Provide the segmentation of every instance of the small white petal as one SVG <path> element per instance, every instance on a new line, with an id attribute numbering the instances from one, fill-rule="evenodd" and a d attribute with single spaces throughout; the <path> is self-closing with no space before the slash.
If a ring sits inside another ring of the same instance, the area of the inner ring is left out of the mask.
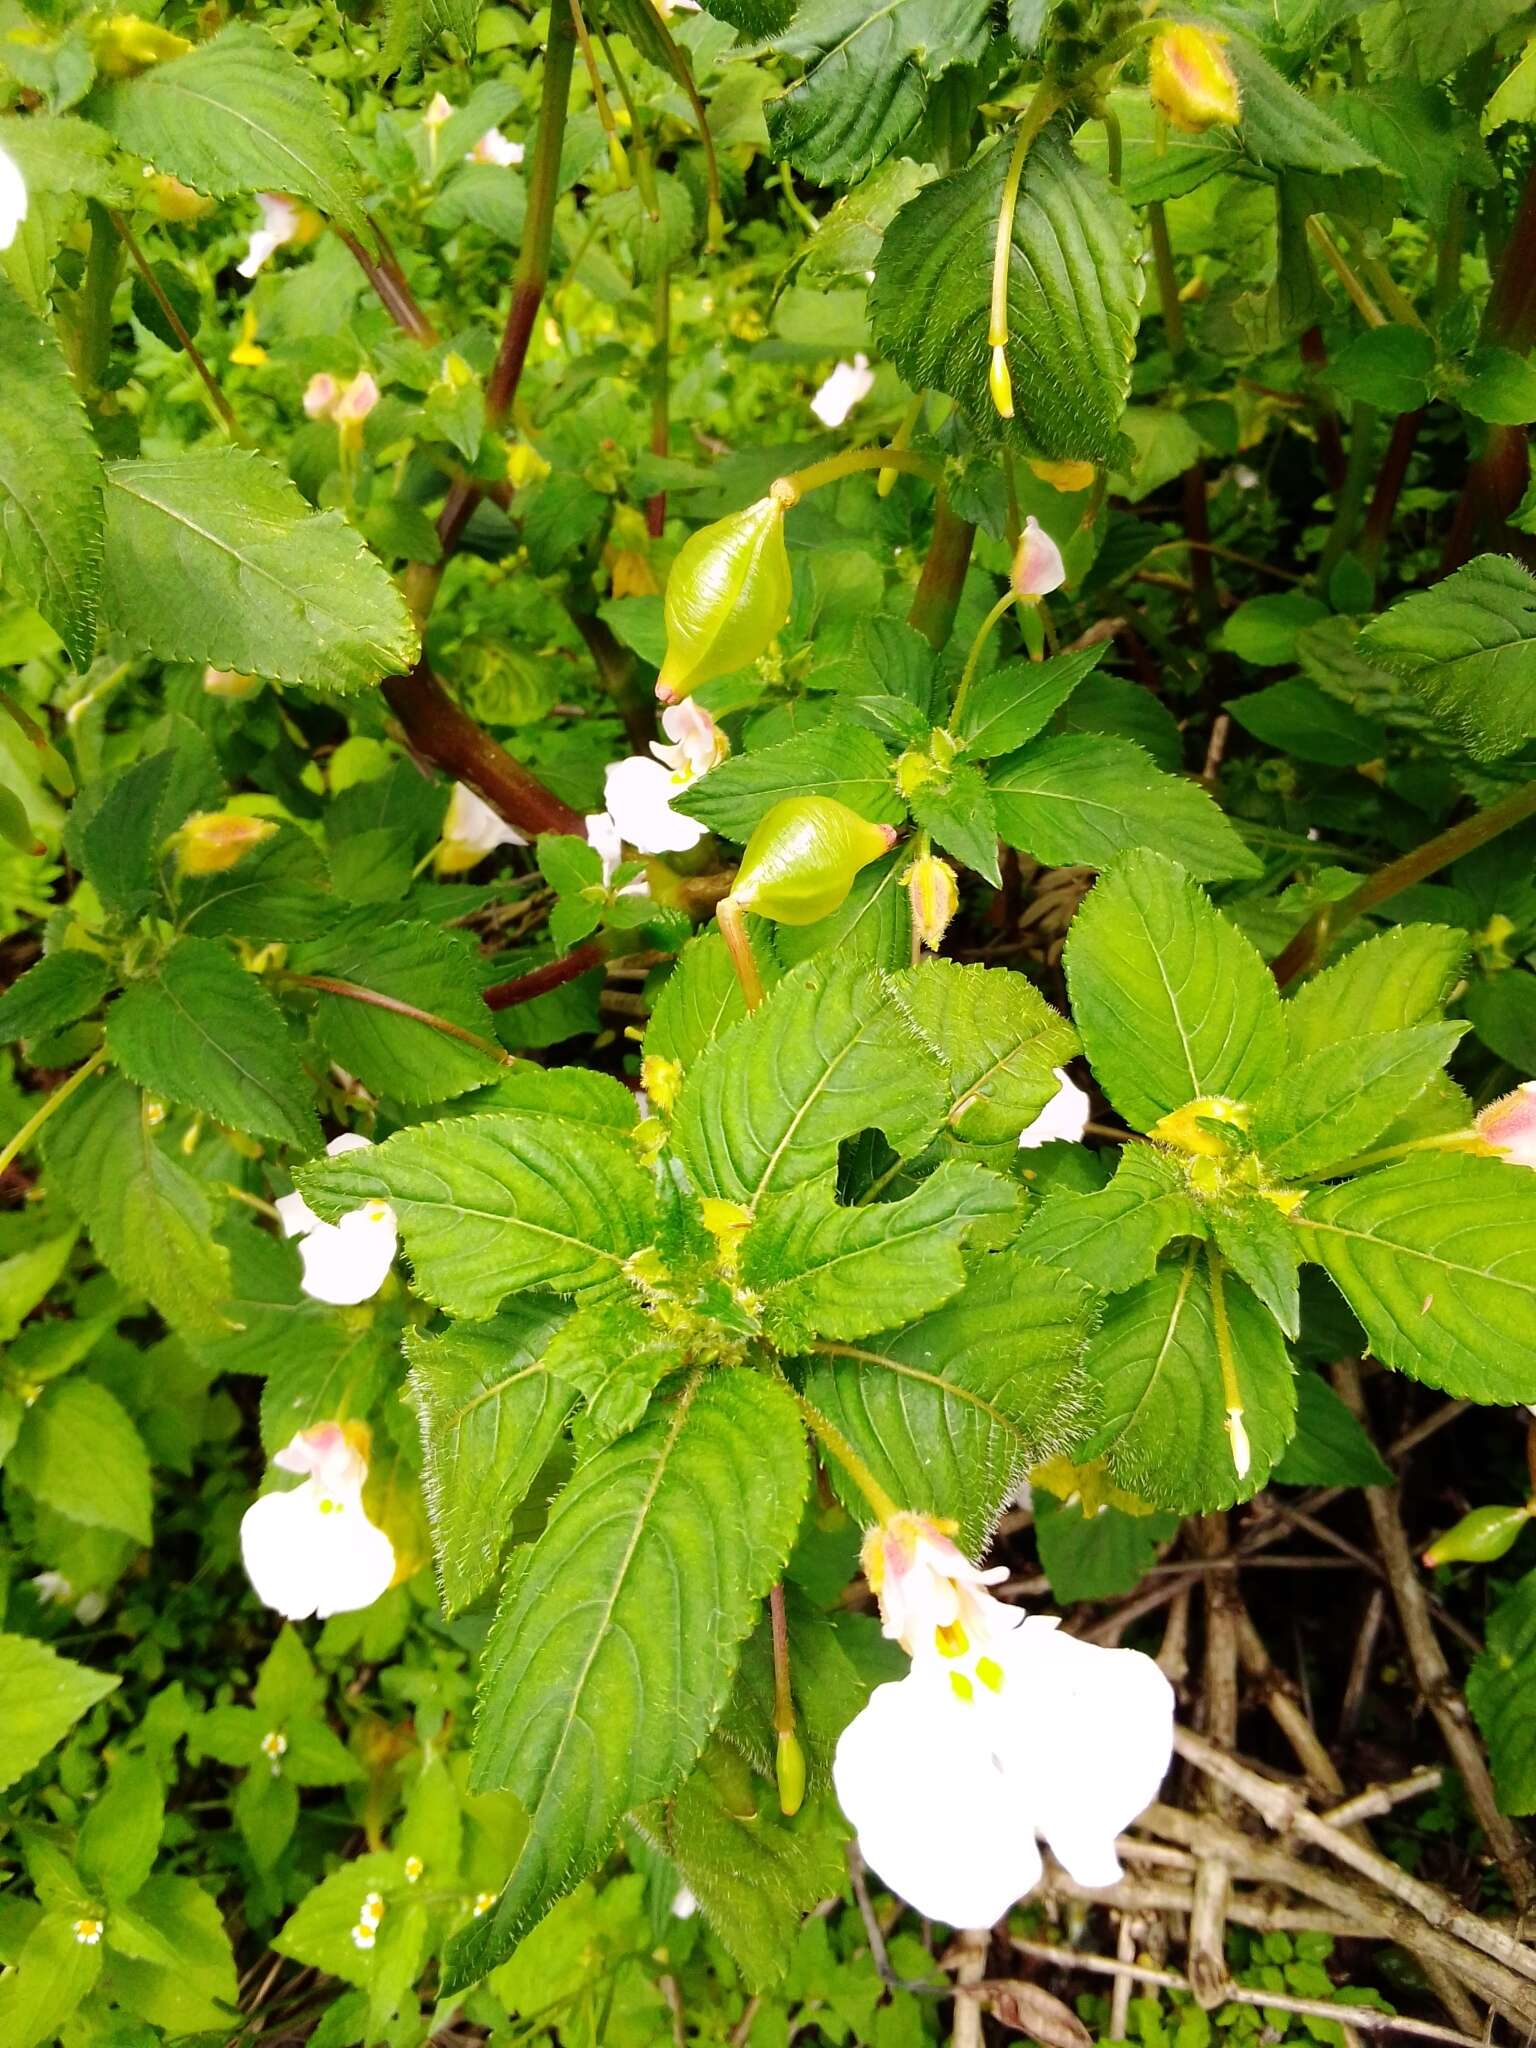
<path id="1" fill-rule="evenodd" d="M 623 836 L 615 820 L 606 811 L 586 815 L 584 820 L 589 842 L 601 858 L 603 882 L 605 886 L 611 883 L 613 876 L 623 857 Z"/>
<path id="2" fill-rule="evenodd" d="M 321 1227 L 320 1219 L 310 1207 L 302 1194 L 296 1190 L 278 1198 L 274 1204 L 286 1237 L 294 1237 Z"/>
<path id="3" fill-rule="evenodd" d="M 257 204 L 262 217 L 260 226 L 250 233 L 246 256 L 237 267 L 238 275 L 252 279 L 279 248 L 292 240 L 298 231 L 299 215 L 295 205 L 282 195 L 262 193 L 257 195 Z"/>
<path id="4" fill-rule="evenodd" d="M 646 854 L 689 851 L 698 844 L 706 828 L 672 810 L 671 797 L 682 794 L 686 786 L 658 761 L 642 756 L 632 756 L 606 768 L 604 794 L 608 812 L 624 841 Z"/>
<path id="5" fill-rule="evenodd" d="M 290 1471 L 309 1465 L 313 1474 L 291 1491 L 269 1493 L 252 1504 L 241 1523 L 242 1559 L 259 1599 L 290 1619 L 323 1618 L 369 1606 L 389 1588 L 395 1570 L 394 1552 L 387 1535 L 369 1520 L 362 1505 L 362 1487 L 368 1467 L 337 1424 L 329 1424 L 295 1437 L 272 1461 Z"/>
<path id="6" fill-rule="evenodd" d="M 1018 1143 L 1020 1149 L 1034 1149 L 1053 1141 L 1078 1142 L 1084 1137 L 1092 1103 L 1088 1094 L 1073 1081 L 1064 1068 L 1055 1068 L 1055 1073 L 1060 1084 L 1056 1094 L 1030 1126 L 1021 1133 Z"/>
<path id="7" fill-rule="evenodd" d="M 467 157 L 468 161 L 500 167 L 513 167 L 521 164 L 524 158 L 524 145 L 506 138 L 497 128 L 492 128 L 479 138 Z"/>
<path id="8" fill-rule="evenodd" d="M 527 837 L 505 821 L 473 791 L 461 783 L 455 783 L 442 827 L 442 845 L 437 864 L 442 872 L 462 872 L 474 866 L 491 852 L 503 846 L 528 844 Z"/>
<path id="9" fill-rule="evenodd" d="M 915 1671 L 898 1683 L 881 1685 L 839 1739 L 832 1770 L 841 1808 L 857 1832 L 861 1854 L 882 1881 L 922 1914 L 955 1927 L 990 1927 L 1039 1880 L 1042 1866 L 1035 1840 L 1029 1782 L 1012 1775 L 988 1738 L 997 1716 L 960 1700 L 943 1679 Z"/>
<path id="10" fill-rule="evenodd" d="M 664 709 L 661 719 L 662 727 L 673 745 L 652 742 L 651 750 L 657 759 L 679 776 L 689 781 L 709 772 L 730 754 L 729 742 L 707 710 L 691 697 Z"/>
<path id="11" fill-rule="evenodd" d="M 352 1306 L 367 1300 L 377 1293 L 391 1269 L 398 1246 L 398 1231 L 392 1210 L 380 1202 L 377 1206 L 348 1212 L 335 1226 L 321 1222 L 299 1239 L 298 1248 L 302 1264 L 301 1289 L 312 1298 L 331 1305 Z"/>
<path id="12" fill-rule="evenodd" d="M 1011 574 L 1013 590 L 1021 597 L 1043 597 L 1059 589 L 1065 580 L 1065 567 L 1060 548 L 1032 514 L 1027 518 L 1016 549 Z"/>
<path id="13" fill-rule="evenodd" d="M 28 214 L 28 193 L 21 171 L 9 154 L 0 147 L 0 252 L 10 247 Z"/>
<path id="14" fill-rule="evenodd" d="M 875 379 L 866 357 L 860 352 L 852 362 L 839 361 L 832 372 L 819 388 L 811 402 L 811 411 L 820 422 L 831 429 L 842 425 L 851 410 L 867 396 L 873 387 Z"/>
<path id="15" fill-rule="evenodd" d="M 1499 1154 L 1507 1163 L 1536 1169 L 1536 1079 L 1522 1084 L 1509 1094 L 1489 1104 L 1477 1117 L 1476 1128 L 1486 1142 L 1498 1148 Z"/>

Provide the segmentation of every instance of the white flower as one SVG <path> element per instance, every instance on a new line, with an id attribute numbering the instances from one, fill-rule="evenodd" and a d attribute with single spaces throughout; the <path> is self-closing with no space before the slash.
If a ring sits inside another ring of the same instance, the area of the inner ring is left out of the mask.
<path id="1" fill-rule="evenodd" d="M 466 161 L 500 167 L 515 167 L 524 161 L 524 145 L 502 135 L 499 129 L 493 127 L 485 132 L 467 154 Z"/>
<path id="2" fill-rule="evenodd" d="M 1524 1083 L 1513 1091 L 1489 1104 L 1475 1120 L 1478 1134 L 1509 1163 L 1536 1169 L 1536 1079 Z"/>
<path id="3" fill-rule="evenodd" d="M 74 1599 L 74 1590 L 71 1582 L 66 1575 L 56 1570 L 46 1570 L 32 1576 L 31 1583 L 36 1597 L 40 1605 L 67 1604 Z"/>
<path id="4" fill-rule="evenodd" d="M 1020 1149 L 1034 1149 L 1054 1141 L 1077 1142 L 1084 1137 L 1091 1107 L 1089 1095 L 1071 1079 L 1063 1067 L 1054 1070 L 1060 1085 L 1055 1095 L 1038 1116 L 1021 1134 L 1018 1142 Z"/>
<path id="5" fill-rule="evenodd" d="M 698 1909 L 698 1898 L 686 1884 L 679 1888 L 672 1902 L 671 1915 L 683 1921 L 694 1916 Z"/>
<path id="6" fill-rule="evenodd" d="M 885 1633 L 902 1642 L 914 1659 L 906 1679 L 879 1687 L 839 1740 L 833 1767 L 835 1789 L 870 1867 L 917 1911 L 955 1927 L 989 1927 L 1038 1881 L 1042 1868 L 1036 1837 L 1043 1837 L 1078 1883 L 1099 1887 L 1119 1877 L 1115 1838 L 1155 1795 L 1171 1758 L 1173 1694 L 1158 1666 L 1139 1652 L 1101 1649 L 1064 1635 L 1053 1617 L 1028 1617 L 993 1600 L 984 1587 L 1001 1574 L 973 1568 L 937 1524 L 900 1513 L 866 1541 L 865 1568 L 880 1599 Z"/>
<path id="7" fill-rule="evenodd" d="M 608 812 L 622 839 L 642 853 L 686 852 L 696 846 L 707 828 L 674 810 L 672 801 L 729 754 L 729 744 L 706 710 L 690 698 L 663 711 L 662 726 L 672 744 L 651 743 L 651 758 L 636 755 L 607 767 L 604 792 Z"/>
<path id="8" fill-rule="evenodd" d="M 1065 580 L 1065 567 L 1059 547 L 1032 514 L 1027 518 L 1016 549 L 1011 571 L 1012 586 L 1016 595 L 1024 599 L 1038 599 L 1059 589 Z"/>
<path id="9" fill-rule="evenodd" d="M 371 1298 L 384 1283 L 395 1256 L 399 1237 L 393 1210 L 383 1201 L 373 1200 L 345 1214 L 337 1225 L 323 1223 L 297 1191 L 279 1198 L 276 1207 L 286 1236 L 297 1237 L 302 1266 L 301 1289 L 312 1298 L 334 1305 L 355 1305 Z M 328 1157 L 367 1148 L 370 1141 L 358 1134 L 346 1133 L 327 1144 Z"/>
<path id="10" fill-rule="evenodd" d="M 867 396 L 873 387 L 875 378 L 865 354 L 857 353 L 852 362 L 839 361 L 832 372 L 819 388 L 811 401 L 811 409 L 816 418 L 827 427 L 834 428 L 843 424 L 851 410 Z"/>
<path id="11" fill-rule="evenodd" d="M 241 1524 L 242 1560 L 259 1599 L 289 1619 L 323 1618 L 369 1606 L 387 1590 L 394 1576 L 395 1556 L 388 1536 L 368 1519 L 361 1499 L 369 1465 L 350 1432 L 335 1421 L 298 1433 L 272 1460 L 282 1470 L 308 1475 L 296 1489 L 263 1495 L 246 1511 Z"/>
<path id="12" fill-rule="evenodd" d="M 100 1918 L 88 1917 L 76 1919 L 72 1923 L 72 1931 L 77 1944 L 94 1947 L 100 1944 L 105 1924 Z"/>
<path id="13" fill-rule="evenodd" d="M 439 844 L 434 855 L 434 865 L 439 873 L 450 874 L 467 872 L 500 846 L 528 844 L 526 836 L 502 819 L 495 811 L 464 784 L 456 782 L 444 819 Z"/>
<path id="14" fill-rule="evenodd" d="M 256 197 L 262 223 L 249 234 L 246 256 L 237 267 L 238 274 L 249 279 L 255 277 L 278 249 L 295 239 L 300 227 L 299 210 L 291 200 L 280 194 L 258 193 Z"/>
<path id="15" fill-rule="evenodd" d="M 10 247 L 28 214 L 28 193 L 21 171 L 6 151 L 0 147 L 0 252 Z"/>

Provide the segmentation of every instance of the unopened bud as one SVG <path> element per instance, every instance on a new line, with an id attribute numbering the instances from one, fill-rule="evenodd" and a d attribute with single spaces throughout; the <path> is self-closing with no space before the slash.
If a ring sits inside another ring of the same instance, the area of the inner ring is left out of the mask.
<path id="1" fill-rule="evenodd" d="M 227 811 L 192 815 L 171 838 L 177 869 L 183 875 L 199 876 L 223 872 L 233 867 L 252 850 L 275 834 L 277 827 L 272 820 Z"/>
<path id="2" fill-rule="evenodd" d="M 423 124 L 431 131 L 439 130 L 452 116 L 455 110 L 451 102 L 440 91 L 435 93 L 422 115 Z"/>
<path id="3" fill-rule="evenodd" d="M 725 238 L 725 225 L 723 213 L 719 200 L 711 195 L 707 205 L 706 234 L 706 248 L 710 253 L 722 248 Z"/>
<path id="4" fill-rule="evenodd" d="M 1177 24 L 1162 31 L 1153 42 L 1149 59 L 1149 88 L 1154 105 L 1176 128 L 1196 134 L 1214 126 L 1235 126 L 1241 118 L 1241 93 L 1237 80 L 1215 34 L 1190 24 Z"/>
<path id="5" fill-rule="evenodd" d="M 610 131 L 607 137 L 607 150 L 611 168 L 617 184 L 622 189 L 627 189 L 630 183 L 630 166 L 624 147 L 616 132 Z"/>
<path id="6" fill-rule="evenodd" d="M 807 796 L 781 800 L 764 815 L 748 840 L 732 893 L 736 902 L 755 913 L 789 925 L 808 925 L 832 913 L 845 901 L 857 872 L 895 844 L 894 827 L 873 824 L 833 798 Z"/>
<path id="7" fill-rule="evenodd" d="M 1509 1163 L 1536 1169 L 1536 1081 L 1527 1081 L 1513 1091 L 1486 1106 L 1476 1119 L 1476 1131 L 1485 1144 Z"/>
<path id="8" fill-rule="evenodd" d="M 679 1062 L 657 1053 L 649 1053 L 643 1057 L 641 1069 L 641 1085 L 651 1105 L 664 1115 L 669 1114 L 675 1105 L 683 1078 L 683 1070 Z"/>
<path id="9" fill-rule="evenodd" d="M 792 592 L 791 572 L 783 532 L 784 512 L 797 496 L 793 486 L 782 479 L 758 502 L 698 531 L 683 545 L 671 569 L 665 596 L 667 651 L 655 688 L 662 702 L 677 701 L 708 681 L 746 666 L 765 651 L 788 618 Z"/>
<path id="10" fill-rule="evenodd" d="M 1010 419 L 1015 415 L 1011 376 L 1007 362 L 1004 343 L 993 344 L 988 375 L 989 392 L 995 409 L 1001 418 Z"/>
<path id="11" fill-rule="evenodd" d="M 902 876 L 907 888 L 914 935 L 920 946 L 931 952 L 937 951 L 958 908 L 958 890 L 955 870 L 946 860 L 926 853 L 911 864 Z"/>
<path id="12" fill-rule="evenodd" d="M 187 222 L 201 218 L 212 210 L 215 202 L 171 175 L 155 174 L 146 183 L 159 218 L 173 222 Z"/>
<path id="13" fill-rule="evenodd" d="M 776 1754 L 776 1776 L 781 1814 L 789 1818 L 798 1812 L 804 1800 L 807 1776 L 806 1760 L 802 1746 L 793 1730 L 778 1732 Z"/>
<path id="14" fill-rule="evenodd" d="M 1158 1141 L 1194 1155 L 1215 1158 L 1225 1157 L 1230 1149 L 1211 1125 L 1226 1125 L 1238 1132 L 1247 1128 L 1248 1113 L 1245 1105 L 1224 1096 L 1199 1097 L 1166 1115 L 1153 1125 L 1148 1135 Z"/>
<path id="15" fill-rule="evenodd" d="M 1015 553 L 1011 569 L 1011 583 L 1015 595 L 1024 601 L 1036 601 L 1060 588 L 1065 580 L 1065 567 L 1060 549 L 1032 515 L 1026 519 Z"/>
<path id="16" fill-rule="evenodd" d="M 1091 462 L 1076 460 L 1051 460 L 1032 458 L 1028 462 L 1029 469 L 1036 478 L 1064 494 L 1076 494 L 1090 488 L 1095 480 L 1096 468 Z"/>
<path id="17" fill-rule="evenodd" d="M 1432 1567 L 1447 1563 L 1466 1562 L 1490 1563 L 1502 1558 L 1512 1547 L 1531 1518 L 1531 1505 L 1520 1506 L 1488 1506 L 1473 1510 L 1437 1539 L 1424 1554 L 1424 1565 Z"/>
<path id="18" fill-rule="evenodd" d="M 139 16 L 121 13 L 94 24 L 91 32 L 92 50 L 98 71 L 110 77 L 129 77 L 145 69 L 183 54 L 193 47 L 189 40 Z"/>
<path id="19" fill-rule="evenodd" d="M 203 686 L 205 693 L 233 700 L 237 700 L 248 696 L 260 686 L 260 679 L 237 671 L 223 670 L 209 666 L 204 669 Z"/>

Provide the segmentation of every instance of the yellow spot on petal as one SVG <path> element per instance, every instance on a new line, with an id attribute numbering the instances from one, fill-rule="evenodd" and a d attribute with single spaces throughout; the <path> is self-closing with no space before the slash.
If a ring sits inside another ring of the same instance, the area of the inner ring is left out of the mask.
<path id="1" fill-rule="evenodd" d="M 949 1682 L 955 1694 L 962 1702 L 971 1703 L 974 1698 L 974 1687 L 970 1678 L 960 1672 L 956 1671 L 949 1674 Z"/>
<path id="2" fill-rule="evenodd" d="M 1004 1671 L 992 1658 L 982 1657 L 975 1666 L 977 1679 L 994 1693 L 1000 1693 L 1004 1683 Z"/>
<path id="3" fill-rule="evenodd" d="M 970 1646 L 965 1630 L 959 1622 L 936 1626 L 935 1631 L 936 1646 L 942 1655 L 953 1658 L 964 1655 Z"/>

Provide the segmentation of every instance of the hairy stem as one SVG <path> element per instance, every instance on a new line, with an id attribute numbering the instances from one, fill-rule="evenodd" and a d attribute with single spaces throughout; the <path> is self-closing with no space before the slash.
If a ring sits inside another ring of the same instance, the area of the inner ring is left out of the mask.
<path id="1" fill-rule="evenodd" d="M 37 1134 L 54 1114 L 90 1076 L 103 1065 L 107 1057 L 107 1049 L 103 1045 L 51 1093 L 35 1112 L 0 1150 L 0 1175 L 29 1146 Z"/>

